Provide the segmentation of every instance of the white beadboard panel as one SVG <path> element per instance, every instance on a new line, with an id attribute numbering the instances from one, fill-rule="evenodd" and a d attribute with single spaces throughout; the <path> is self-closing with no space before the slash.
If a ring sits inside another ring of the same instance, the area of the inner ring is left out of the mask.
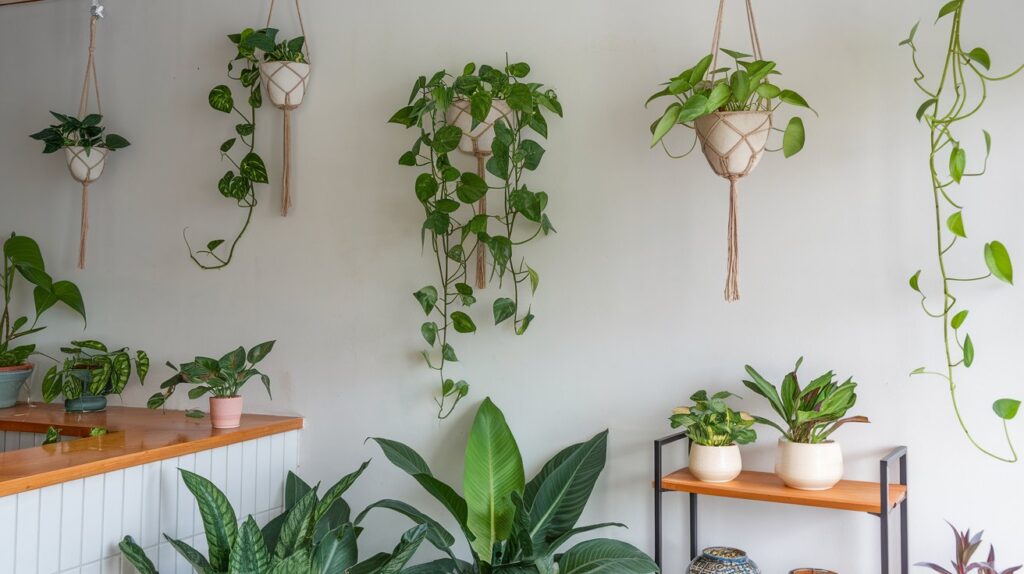
<path id="1" fill-rule="evenodd" d="M 241 522 L 251 515 L 262 526 L 282 511 L 285 476 L 297 464 L 298 432 L 286 433 L 112 472 L 0 498 L 0 574 L 135 574 L 134 568 L 121 557 L 118 543 L 127 534 L 137 540 L 162 573 L 191 573 L 193 568 L 163 539 L 163 533 L 182 540 L 205 554 L 207 545 L 195 499 L 181 481 L 178 469 L 182 468 L 208 478 L 228 494 Z M 21 445 L 23 440 L 34 441 L 33 433 L 4 432 L 0 437 L 0 446 Z"/>
<path id="2" fill-rule="evenodd" d="M 62 507 L 62 484 L 45 487 L 40 490 L 39 517 L 39 536 L 37 564 L 39 572 L 52 573 L 57 572 L 60 568 L 60 554 Z"/>

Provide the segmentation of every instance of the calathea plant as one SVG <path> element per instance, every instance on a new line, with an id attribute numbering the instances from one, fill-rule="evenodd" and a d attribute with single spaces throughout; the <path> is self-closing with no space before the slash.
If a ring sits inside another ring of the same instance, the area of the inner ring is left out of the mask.
<path id="1" fill-rule="evenodd" d="M 180 470 L 183 482 L 196 498 L 205 529 L 208 551 L 206 556 L 183 541 L 165 535 L 167 542 L 199 572 L 206 574 L 394 574 L 411 571 L 403 568 L 417 550 L 428 531 L 428 525 L 418 525 L 405 533 L 392 552 L 377 554 L 359 563 L 357 537 L 361 530 L 350 521 L 350 508 L 342 497 L 366 468 L 368 461 L 354 472 L 345 476 L 320 496 L 317 486 L 311 487 L 290 472 L 285 487 L 285 511 L 261 528 L 250 515 L 239 527 L 235 512 L 224 493 L 207 479 L 185 470 Z M 142 574 L 157 574 L 156 567 L 133 538 L 127 535 L 119 545 L 125 558 Z"/>
<path id="2" fill-rule="evenodd" d="M 520 246 L 555 230 L 546 212 L 549 194 L 528 188 L 527 175 L 538 168 L 546 151 L 534 137 L 547 138 L 548 126 L 545 111 L 561 117 L 563 110 L 554 91 L 525 79 L 531 68 L 525 63 L 508 64 L 501 68 L 469 63 L 458 77 L 441 70 L 429 78 L 421 76 L 414 84 L 408 104 L 395 113 L 389 121 L 414 130 L 416 137 L 411 149 L 403 154 L 398 163 L 421 171 L 414 184 L 415 196 L 425 213 L 420 232 L 422 241 L 430 246 L 438 271 L 437 281 L 413 293 L 429 320 L 421 325 L 421 334 L 432 350 L 422 353 L 429 367 L 437 371 L 442 391 L 437 400 L 439 418 L 446 418 L 468 392 L 469 384 L 446 377 L 448 363 L 459 361 L 450 334 L 477 332 L 477 325 L 466 311 L 477 301 L 466 266 L 478 250 L 487 249 L 493 261 L 491 276 L 510 281 L 511 297 L 501 296 L 494 301 L 491 314 L 496 325 L 511 319 L 515 333 L 524 334 L 534 319 L 531 306 L 524 300 L 527 285 L 533 294 L 539 283 L 539 274 L 517 253 Z M 494 124 L 495 139 L 485 171 L 499 180 L 494 187 L 473 171 L 462 171 L 453 164 L 450 154 L 456 150 L 464 134 L 460 126 L 448 124 L 448 109 L 456 99 L 469 100 L 474 126 L 488 118 L 495 100 L 503 100 L 512 113 Z M 478 213 L 476 203 L 493 191 L 501 195 L 501 208 L 494 214 Z"/>
<path id="3" fill-rule="evenodd" d="M 688 436 L 694 443 L 705 446 L 723 446 L 748 444 L 757 440 L 756 432 L 752 427 L 756 420 L 747 413 L 734 411 L 727 406 L 726 399 L 737 396 L 727 391 L 720 391 L 709 397 L 706 391 L 701 390 L 691 396 L 690 400 L 694 402 L 693 406 L 675 408 L 669 420 L 672 428 L 684 427 L 687 431 Z"/>
<path id="4" fill-rule="evenodd" d="M 621 574 L 647 574 L 659 571 L 653 560 L 629 544 L 609 539 L 597 539 L 580 543 L 562 552 L 561 548 L 571 537 L 600 528 L 623 525 L 614 523 L 576 526 L 606 460 L 607 430 L 586 441 L 565 448 L 544 465 L 533 479 L 525 481 L 523 463 L 517 443 L 501 411 L 487 398 L 478 409 L 467 441 L 462 495 L 435 477 L 425 460 L 408 445 L 378 437 L 374 439 L 393 464 L 410 475 L 450 512 L 469 544 L 472 558 L 467 562 L 456 558 L 452 549 L 455 538 L 439 523 L 406 504 L 385 500 L 370 506 L 394 510 L 427 527 L 427 540 L 447 556 L 404 572 L 422 574 L 483 574 L 503 572 L 521 574 L 578 574 L 602 572 Z"/>
<path id="5" fill-rule="evenodd" d="M 942 323 L 945 363 L 938 369 L 918 368 L 911 374 L 936 376 L 946 382 L 957 422 L 972 445 L 988 456 L 1006 462 L 1016 462 L 1018 457 L 1006 423 L 1018 414 L 1020 400 L 1009 398 L 995 400 L 993 410 L 1002 423 L 1010 453 L 1003 455 L 981 445 L 972 435 L 959 407 L 957 392 L 959 373 L 975 364 L 976 350 L 974 341 L 964 328 L 969 312 L 954 290 L 959 284 L 994 279 L 1011 285 L 1013 281 L 1012 261 L 1004 244 L 995 240 L 984 243 L 977 264 L 984 262 L 987 272 L 954 272 L 951 258 L 957 245 L 967 242 L 969 225 L 961 195 L 962 185 L 986 172 L 992 139 L 988 131 L 982 131 L 985 151 L 980 169 L 973 171 L 968 168 L 967 144 L 956 130 L 961 122 L 977 116 L 983 108 L 991 85 L 1009 79 L 1024 70 L 1024 65 L 1006 75 L 991 75 L 991 57 L 983 47 L 966 48 L 963 44 L 961 28 L 966 0 L 950 0 L 941 7 L 937 20 L 950 23 L 950 33 L 941 74 L 933 85 L 927 85 L 927 76 L 919 64 L 915 39 L 918 25 L 913 27 L 908 38 L 900 43 L 911 48 L 911 57 L 916 73 L 914 84 L 926 98 L 915 113 L 929 128 L 929 177 L 932 191 L 928 206 L 934 209 L 934 240 L 936 248 L 938 282 L 934 287 L 922 282 L 922 271 L 918 270 L 910 277 L 909 286 L 920 296 L 920 304 L 925 314 Z M 933 289 L 940 294 L 931 303 L 928 295 Z"/>
<path id="6" fill-rule="evenodd" d="M 131 144 L 124 137 L 114 134 L 104 134 L 105 129 L 101 124 L 103 115 L 97 114 L 90 114 L 80 119 L 70 115 L 61 114 L 51 111 L 51 115 L 59 122 L 31 135 L 31 138 L 45 143 L 43 153 L 52 153 L 67 147 L 82 147 L 88 150 L 95 148 L 103 148 L 111 151 L 127 147 Z"/>
<path id="7" fill-rule="evenodd" d="M 255 150 L 256 112 L 263 104 L 260 82 L 259 61 L 256 51 L 258 44 L 268 42 L 273 46 L 273 37 L 269 37 L 265 30 L 246 29 L 240 33 L 227 36 L 237 49 L 237 53 L 227 66 L 228 77 L 239 82 L 246 95 L 245 113 L 240 109 L 229 86 L 220 84 L 212 89 L 208 97 L 210 106 L 217 111 L 237 117 L 235 128 L 235 136 L 223 142 L 220 147 L 221 156 L 232 164 L 233 168 L 228 170 L 218 181 L 217 188 L 221 195 L 233 201 L 246 212 L 245 221 L 233 238 L 227 242 L 226 249 L 219 249 L 226 243 L 226 239 L 217 239 L 207 242 L 205 249 L 193 250 L 186 237 L 191 259 L 202 269 L 219 269 L 227 266 L 232 260 L 236 247 L 251 223 L 257 200 L 255 184 L 265 184 L 269 182 L 266 166 L 260 155 Z"/>
<path id="8" fill-rule="evenodd" d="M 127 347 L 111 350 L 104 343 L 95 340 L 71 341 L 70 346 L 62 347 L 61 351 L 65 356 L 63 362 L 50 368 L 43 378 L 42 389 L 44 401 L 48 403 L 62 395 L 67 399 L 78 399 L 86 389 L 93 396 L 103 396 L 122 393 L 130 378 L 133 364 L 140 383 L 143 385 L 150 366 L 150 361 L 145 351 L 137 350 L 132 358 Z"/>

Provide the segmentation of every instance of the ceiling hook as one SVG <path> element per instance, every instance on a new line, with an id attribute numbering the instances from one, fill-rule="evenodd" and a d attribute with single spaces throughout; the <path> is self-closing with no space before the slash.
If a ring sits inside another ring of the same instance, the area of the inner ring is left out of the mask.
<path id="1" fill-rule="evenodd" d="M 99 0 L 92 0 L 90 10 L 91 16 L 97 18 L 102 19 L 104 16 L 104 7 L 100 4 Z"/>

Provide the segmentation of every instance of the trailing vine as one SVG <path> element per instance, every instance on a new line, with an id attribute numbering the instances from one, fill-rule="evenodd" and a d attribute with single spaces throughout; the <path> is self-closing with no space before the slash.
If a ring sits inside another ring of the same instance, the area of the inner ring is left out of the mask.
<path id="1" fill-rule="evenodd" d="M 211 90 L 208 97 L 210 106 L 221 113 L 237 115 L 240 120 L 235 126 L 235 136 L 220 144 L 221 159 L 226 159 L 235 167 L 226 172 L 218 181 L 217 188 L 221 195 L 236 202 L 246 213 L 244 223 L 231 240 L 215 239 L 207 243 L 205 249 L 193 250 L 184 231 L 183 236 L 191 258 L 202 269 L 222 269 L 232 261 L 237 245 L 251 224 L 255 207 L 258 203 L 254 185 L 269 183 L 266 166 L 255 150 L 256 112 L 262 105 L 259 65 L 256 50 L 268 42 L 272 50 L 275 45 L 273 41 L 276 30 L 270 29 L 257 30 L 247 29 L 240 33 L 227 36 L 237 48 L 237 55 L 228 63 L 227 70 L 228 77 L 239 82 L 242 88 L 248 92 L 246 103 L 248 110 L 244 114 L 235 101 L 230 86 L 218 85 Z M 226 249 L 217 249 L 226 243 Z"/>
<path id="2" fill-rule="evenodd" d="M 538 237 L 556 231 L 545 212 L 549 194 L 529 189 L 524 180 L 527 172 L 537 170 L 546 151 L 530 134 L 546 138 L 548 130 L 544 109 L 560 117 L 563 111 L 554 91 L 525 80 L 531 69 L 527 63 L 506 64 L 502 69 L 469 63 L 458 77 L 441 70 L 429 78 L 422 76 L 416 80 L 407 105 L 394 114 L 389 121 L 418 131 L 413 147 L 402 155 L 398 164 L 423 170 L 415 181 L 415 194 L 426 216 L 421 228 L 421 242 L 429 244 L 437 265 L 438 281 L 413 293 L 429 320 L 421 324 L 420 333 L 431 349 L 421 353 L 428 367 L 437 372 L 441 385 L 440 396 L 435 398 L 440 419 L 447 418 L 470 389 L 466 380 L 455 381 L 446 375 L 448 365 L 459 360 L 451 341 L 453 333 L 475 333 L 478 327 L 467 312 L 476 301 L 476 293 L 470 283 L 466 266 L 478 249 L 487 249 L 493 261 L 489 275 L 511 295 L 497 298 L 491 307 L 495 326 L 511 319 L 514 333 L 524 335 L 534 318 L 525 292 L 528 285 L 531 297 L 539 285 L 539 274 L 518 255 L 518 248 Z M 448 122 L 448 109 L 456 99 L 469 100 L 474 128 L 488 117 L 496 100 L 503 100 L 511 111 L 506 120 L 497 120 L 491 158 L 486 161 L 486 172 L 497 178 L 498 184 L 491 186 L 474 171 L 462 171 L 453 165 L 449 154 L 457 149 L 464 133 L 461 128 Z M 492 190 L 503 197 L 497 214 L 480 213 L 475 204 Z M 531 229 L 520 230 L 525 220 Z"/>
<path id="3" fill-rule="evenodd" d="M 986 172 L 991 146 L 991 135 L 983 130 L 985 153 L 981 169 L 975 172 L 967 172 L 967 154 L 963 141 L 953 132 L 957 124 L 979 113 L 987 99 L 989 85 L 1015 76 L 1024 66 L 1002 76 L 990 75 L 991 60 L 987 51 L 979 46 L 966 51 L 962 44 L 961 28 L 965 0 L 951 0 L 941 7 L 936 22 L 947 19 L 951 22 L 950 37 L 941 76 L 933 88 L 926 86 L 926 76 L 918 61 L 915 40 L 918 24 L 913 27 L 908 38 L 899 44 L 910 47 L 916 74 L 914 84 L 927 97 L 917 110 L 916 117 L 928 125 L 930 133 L 929 166 L 934 204 L 937 258 L 942 297 L 941 309 L 931 306 L 920 282 L 922 271 L 918 270 L 909 280 L 910 287 L 919 294 L 921 307 L 929 317 L 942 321 L 945 358 L 945 364 L 940 370 L 916 369 L 911 375 L 933 375 L 947 382 L 956 419 L 969 442 L 984 454 L 1004 462 L 1015 462 L 1019 459 L 1006 423 L 1017 416 L 1020 400 L 1005 398 L 994 401 L 993 410 L 1002 423 L 1009 454 L 1000 454 L 981 445 L 972 435 L 959 407 L 957 391 L 957 376 L 961 369 L 969 369 L 975 361 L 976 345 L 963 328 L 969 312 L 954 294 L 953 287 L 957 283 L 983 281 L 994 278 L 1009 284 L 1013 282 L 1012 262 L 1004 245 L 998 241 L 984 243 L 983 254 L 988 273 L 981 275 L 973 274 L 961 275 L 953 272 L 948 257 L 953 248 L 967 239 L 963 204 L 956 193 L 965 178 L 979 177 Z"/>

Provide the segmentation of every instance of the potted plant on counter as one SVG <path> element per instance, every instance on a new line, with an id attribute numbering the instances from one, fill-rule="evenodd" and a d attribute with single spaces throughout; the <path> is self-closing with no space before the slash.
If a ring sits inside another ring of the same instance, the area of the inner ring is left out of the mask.
<path id="1" fill-rule="evenodd" d="M 0 277 L 0 287 L 3 293 L 3 309 L 0 315 L 0 408 L 11 407 L 16 403 L 20 388 L 31 375 L 35 366 L 27 360 L 35 351 L 35 344 L 20 344 L 23 337 L 37 333 L 45 328 L 37 323 L 43 314 L 59 302 L 86 318 L 85 307 L 78 287 L 70 281 L 54 281 L 46 271 L 44 261 L 38 245 L 32 238 L 13 234 L 3 242 L 3 268 Z M 30 323 L 29 316 L 17 315 L 12 307 L 15 282 L 18 275 L 34 287 L 35 316 Z"/>
<path id="2" fill-rule="evenodd" d="M 787 486 L 803 490 L 827 490 L 842 479 L 844 467 L 841 446 L 829 437 L 840 427 L 848 422 L 869 423 L 869 418 L 862 416 L 844 417 L 856 401 L 856 383 L 850 378 L 841 384 L 837 383 L 833 372 L 829 371 L 801 388 L 796 373 L 804 359 L 800 357 L 793 371 L 786 375 L 779 390 L 748 364 L 746 370 L 752 380 L 743 380 L 744 385 L 766 399 L 772 408 L 783 420 L 783 426 L 764 418 L 754 417 L 757 422 L 774 427 L 782 433 L 778 446 L 775 471 Z"/>
<path id="3" fill-rule="evenodd" d="M 111 351 L 104 343 L 95 340 L 71 341 L 71 346 L 60 348 L 66 357 L 61 364 L 51 367 L 44 377 L 42 387 L 44 401 L 49 403 L 63 394 L 66 412 L 98 412 L 107 409 L 107 395 L 122 393 L 130 379 L 133 362 L 139 382 L 143 384 L 149 369 L 150 361 L 145 351 L 137 350 L 133 359 L 127 347 Z"/>
<path id="4" fill-rule="evenodd" d="M 161 384 L 162 391 L 152 395 L 146 406 L 153 409 L 161 408 L 176 389 L 177 385 L 182 383 L 193 385 L 188 394 L 189 398 L 194 400 L 208 393 L 212 395 L 210 399 L 210 414 L 213 428 L 238 428 L 243 408 L 243 398 L 238 394 L 244 384 L 254 377 L 259 376 L 268 393 L 272 397 L 269 377 L 254 367 L 272 351 L 275 341 L 268 341 L 252 347 L 247 353 L 242 346 L 217 359 L 197 355 L 192 362 L 181 364 L 179 368 L 168 362 L 169 367 L 176 370 L 176 374 Z"/>
<path id="5" fill-rule="evenodd" d="M 736 395 L 727 391 L 720 391 L 709 398 L 706 391 L 701 390 L 691 396 L 690 400 L 695 402 L 693 406 L 676 408 L 670 418 L 672 428 L 685 427 L 692 444 L 689 455 L 689 468 L 695 477 L 702 481 L 716 483 L 728 482 L 736 478 L 743 469 L 739 445 L 753 443 L 756 439 L 756 432 L 752 427 L 756 419 L 747 413 L 730 410 L 725 400 Z"/>

